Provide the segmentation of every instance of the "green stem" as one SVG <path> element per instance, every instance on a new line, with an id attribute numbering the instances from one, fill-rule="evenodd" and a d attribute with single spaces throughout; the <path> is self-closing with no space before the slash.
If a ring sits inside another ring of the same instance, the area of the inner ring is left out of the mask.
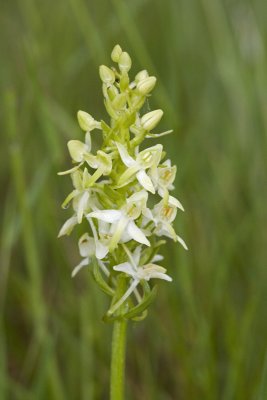
<path id="1" fill-rule="evenodd" d="M 114 322 L 112 342 L 111 368 L 110 396 L 110 400 L 124 400 L 124 389 L 125 367 L 126 339 L 127 320 L 121 319 Z"/>

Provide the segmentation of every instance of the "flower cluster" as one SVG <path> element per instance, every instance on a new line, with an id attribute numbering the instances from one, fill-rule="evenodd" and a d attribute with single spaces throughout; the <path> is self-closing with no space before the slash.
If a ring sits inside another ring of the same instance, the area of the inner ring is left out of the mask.
<path id="1" fill-rule="evenodd" d="M 141 115 L 140 111 L 156 83 L 156 78 L 144 70 L 138 73 L 131 82 L 128 73 L 131 67 L 131 59 L 128 53 L 123 51 L 117 44 L 111 54 L 111 59 L 118 65 L 117 69 L 102 65 L 99 70 L 104 98 L 105 107 L 111 122 L 97 121 L 85 111 L 78 111 L 78 120 L 80 127 L 85 133 L 84 141 L 72 140 L 68 141 L 68 149 L 74 165 L 71 169 L 58 174 L 70 174 L 74 188 L 62 204 L 64 208 L 71 202 L 75 213 L 63 224 L 58 236 L 69 235 L 76 225 L 83 223 L 86 232 L 79 238 L 79 249 L 82 260 L 73 270 L 72 277 L 84 266 L 91 265 L 94 276 L 101 289 L 112 297 L 111 306 L 105 318 L 111 319 L 120 316 L 136 319 L 144 316 L 147 307 L 153 297 L 154 291 L 149 282 L 152 279 L 172 280 L 163 267 L 155 264 L 163 259 L 158 253 L 159 247 L 165 242 L 162 238 L 166 237 L 178 242 L 187 250 L 185 243 L 174 230 L 173 223 L 178 209 L 183 210 L 181 203 L 170 194 L 176 174 L 176 166 L 171 165 L 171 161 L 166 158 L 161 143 L 140 150 L 140 146 L 146 138 L 156 138 L 172 132 L 152 133 L 163 116 L 163 110 L 155 110 Z M 92 134 L 102 136 L 102 146 L 97 152 L 92 153 L 91 135 L 91 131 L 101 131 Z"/>

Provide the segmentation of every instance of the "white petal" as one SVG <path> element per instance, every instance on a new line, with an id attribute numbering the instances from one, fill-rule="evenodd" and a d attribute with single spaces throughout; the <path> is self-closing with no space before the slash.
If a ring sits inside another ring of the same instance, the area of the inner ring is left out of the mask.
<path id="1" fill-rule="evenodd" d="M 99 220 L 98 227 L 98 231 L 100 235 L 109 235 L 110 231 L 110 224 L 101 220 Z"/>
<path id="2" fill-rule="evenodd" d="M 188 248 L 185 242 L 181 237 L 177 235 L 176 238 L 179 243 L 183 246 L 185 250 L 188 250 Z"/>
<path id="3" fill-rule="evenodd" d="M 112 223 L 117 222 L 122 216 L 122 212 L 118 210 L 98 210 L 100 211 L 95 211 L 88 214 L 87 213 L 87 218 L 89 217 L 99 219 L 105 222 Z"/>
<path id="4" fill-rule="evenodd" d="M 161 255 L 159 254 L 157 254 L 152 258 L 151 263 L 155 263 L 156 262 L 161 261 L 165 258 Z"/>
<path id="5" fill-rule="evenodd" d="M 89 258 L 86 258 L 82 260 L 73 270 L 71 276 L 74 277 L 80 270 L 82 268 L 85 266 L 87 266 L 89 263 Z"/>
<path id="6" fill-rule="evenodd" d="M 170 195 L 168 200 L 169 204 L 178 208 L 182 210 L 183 212 L 184 210 L 184 209 L 182 205 L 179 200 L 174 197 Z"/>
<path id="7" fill-rule="evenodd" d="M 119 264 L 113 267 L 114 270 L 117 271 L 123 272 L 133 277 L 135 276 L 136 272 L 132 265 L 128 262 L 124 262 L 124 263 Z"/>
<path id="8" fill-rule="evenodd" d="M 78 140 L 71 140 L 67 143 L 68 149 L 72 159 L 77 162 L 82 162 L 84 158 L 84 155 L 85 153 L 90 151 L 88 145 Z"/>
<path id="9" fill-rule="evenodd" d="M 61 206 L 63 208 L 67 208 L 68 206 L 68 205 L 73 198 L 79 194 L 79 191 L 75 189 L 76 190 L 74 190 L 68 195 L 64 201 Z"/>
<path id="10" fill-rule="evenodd" d="M 73 229 L 74 227 L 77 223 L 77 218 L 78 217 L 74 216 L 70 218 L 63 224 L 63 225 L 59 232 L 58 237 L 60 237 L 64 235 L 69 235 Z"/>
<path id="11" fill-rule="evenodd" d="M 149 280 L 154 278 L 161 279 L 169 281 L 172 281 L 172 278 L 165 273 L 166 271 L 166 269 L 160 266 L 155 264 L 150 263 L 148 264 L 138 268 L 137 274 L 140 278 L 141 279 Z"/>
<path id="12" fill-rule="evenodd" d="M 124 233 L 128 223 L 128 219 L 121 213 L 121 217 L 118 222 L 114 227 L 114 231 L 113 232 L 112 237 L 109 243 L 109 250 L 112 252 L 117 246 L 123 234 Z"/>
<path id="13" fill-rule="evenodd" d="M 68 170 L 56 173 L 58 174 L 56 175 L 64 175 L 72 173 L 79 169 L 79 168 L 83 163 L 82 161 L 81 163 Z"/>
<path id="14" fill-rule="evenodd" d="M 85 191 L 81 196 L 78 202 L 77 207 L 77 217 L 78 223 L 81 223 L 82 221 L 83 215 L 86 208 L 87 202 L 89 198 L 89 192 L 87 191 Z"/>
<path id="15" fill-rule="evenodd" d="M 125 300 L 129 297 L 139 283 L 139 279 L 134 279 L 131 284 L 130 286 L 124 294 L 118 301 L 117 303 L 116 303 L 109 309 L 108 314 L 112 314 L 119 308 L 121 304 L 123 304 Z"/>
<path id="16" fill-rule="evenodd" d="M 119 243 L 126 243 L 130 241 L 131 239 L 132 241 L 132 238 L 127 231 L 128 230 L 124 230 L 119 241 Z"/>
<path id="17" fill-rule="evenodd" d="M 149 168 L 153 166 L 157 166 L 161 158 L 162 151 L 163 147 L 160 143 L 156 145 L 151 147 L 144 150 L 140 152 L 136 158 L 136 162 L 144 168 Z"/>
<path id="18" fill-rule="evenodd" d="M 136 163 L 136 162 L 128 153 L 126 149 L 121 143 L 115 142 L 115 143 L 117 147 L 121 158 L 123 162 L 127 167 L 131 167 L 135 165 Z"/>
<path id="19" fill-rule="evenodd" d="M 132 258 L 136 267 L 138 267 L 139 266 L 140 258 L 142 247 L 143 246 L 137 246 L 132 255 Z"/>
<path id="20" fill-rule="evenodd" d="M 155 190 L 153 184 L 151 180 L 144 170 L 141 170 L 137 172 L 136 177 L 141 185 L 147 190 L 152 193 L 155 194 Z"/>
<path id="21" fill-rule="evenodd" d="M 141 202 L 147 203 L 146 202 L 148 198 L 148 193 L 144 190 L 140 190 L 142 191 L 137 192 L 132 195 L 131 195 L 127 200 L 126 199 L 127 203 L 134 202 L 132 203 Z"/>
<path id="22" fill-rule="evenodd" d="M 102 241 L 96 241 L 95 247 L 96 249 L 96 255 L 97 259 L 101 260 L 102 259 L 107 255 L 108 251 L 109 251 L 108 246 L 106 246 L 102 243 L 100 242 Z"/>
<path id="23" fill-rule="evenodd" d="M 78 245 L 79 245 L 79 251 L 81 256 L 83 257 L 87 257 L 94 254 L 95 252 L 95 242 L 93 238 L 88 235 L 88 233 L 86 233 L 80 237 Z"/>
<path id="24" fill-rule="evenodd" d="M 150 243 L 140 228 L 138 228 L 136 224 L 132 221 L 130 221 L 127 226 L 127 231 L 131 237 L 133 239 L 140 243 L 150 246 Z"/>
<path id="25" fill-rule="evenodd" d="M 151 279 L 156 278 L 156 279 L 160 279 L 168 281 L 172 281 L 172 278 L 168 275 L 163 273 L 157 272 L 152 272 L 150 276 Z"/>
<path id="26" fill-rule="evenodd" d="M 150 209 L 146 208 L 142 210 L 142 213 L 144 216 L 145 217 L 150 221 L 153 220 L 153 215 Z"/>
<path id="27" fill-rule="evenodd" d="M 169 130 L 158 134 L 154 134 L 150 133 L 146 134 L 146 138 L 155 138 L 167 135 L 173 132 L 173 130 Z"/>

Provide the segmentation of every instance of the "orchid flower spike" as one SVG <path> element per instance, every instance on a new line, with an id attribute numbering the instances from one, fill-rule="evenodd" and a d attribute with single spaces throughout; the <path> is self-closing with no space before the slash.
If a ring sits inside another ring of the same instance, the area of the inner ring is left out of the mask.
<path id="1" fill-rule="evenodd" d="M 165 243 L 166 238 L 180 243 L 184 249 L 188 249 L 185 242 L 176 232 L 174 225 L 177 214 L 184 209 L 180 201 L 172 195 L 177 169 L 165 155 L 162 144 L 146 145 L 146 139 L 155 139 L 173 131 L 154 132 L 163 117 L 163 110 L 157 109 L 144 113 L 142 108 L 155 87 L 157 80 L 155 76 L 150 76 L 147 70 L 141 70 L 132 80 L 130 73 L 132 62 L 131 56 L 117 44 L 112 51 L 111 58 L 115 66 L 101 65 L 99 71 L 105 107 L 109 117 L 107 121 L 98 121 L 86 111 L 78 111 L 77 115 L 78 123 L 81 129 L 81 136 L 66 143 L 73 166 L 58 175 L 70 175 L 73 188 L 62 204 L 63 209 L 71 205 L 72 213 L 60 230 L 59 236 L 69 235 L 78 224 L 81 235 L 78 244 L 81 258 L 72 272 L 73 277 L 87 266 L 94 276 L 96 282 L 103 291 L 111 296 L 111 305 L 105 318 L 139 318 L 148 306 L 153 296 L 155 281 L 159 280 L 169 282 L 173 281 L 166 268 L 156 263 L 163 259 L 158 253 L 160 246 Z M 99 147 L 91 146 L 95 134 Z"/>

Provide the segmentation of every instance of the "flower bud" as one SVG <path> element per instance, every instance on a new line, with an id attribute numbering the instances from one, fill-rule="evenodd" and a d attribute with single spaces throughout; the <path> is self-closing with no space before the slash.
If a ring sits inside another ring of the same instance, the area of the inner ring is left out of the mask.
<path id="1" fill-rule="evenodd" d="M 118 62 L 120 57 L 122 53 L 122 51 L 121 47 L 117 44 L 113 49 L 111 55 L 111 57 L 112 61 L 117 62 Z"/>
<path id="2" fill-rule="evenodd" d="M 149 77 L 149 75 L 147 71 L 148 70 L 143 70 L 139 72 L 135 77 L 135 82 L 137 83 Z"/>
<path id="3" fill-rule="evenodd" d="M 141 119 L 141 124 L 144 129 L 148 131 L 152 130 L 158 124 L 161 119 L 163 115 L 163 111 L 159 109 L 150 112 L 144 115 Z"/>
<path id="4" fill-rule="evenodd" d="M 119 58 L 118 65 L 119 63 L 119 67 L 122 73 L 123 72 L 128 72 L 130 70 L 132 62 L 131 63 L 131 59 L 128 53 L 126 52 L 122 52 Z"/>
<path id="5" fill-rule="evenodd" d="M 115 75 L 113 71 L 109 68 L 107 66 L 101 65 L 99 69 L 99 71 L 100 77 L 103 83 L 108 84 L 113 84 L 115 80 Z"/>
<path id="6" fill-rule="evenodd" d="M 79 123 L 81 129 L 87 132 L 92 130 L 98 127 L 99 124 L 89 113 L 79 110 L 77 114 L 78 123 Z"/>
<path id="7" fill-rule="evenodd" d="M 137 85 L 137 89 L 142 95 L 146 95 L 150 93 L 153 89 L 156 83 L 156 78 L 153 76 L 146 78 L 140 81 Z"/>

